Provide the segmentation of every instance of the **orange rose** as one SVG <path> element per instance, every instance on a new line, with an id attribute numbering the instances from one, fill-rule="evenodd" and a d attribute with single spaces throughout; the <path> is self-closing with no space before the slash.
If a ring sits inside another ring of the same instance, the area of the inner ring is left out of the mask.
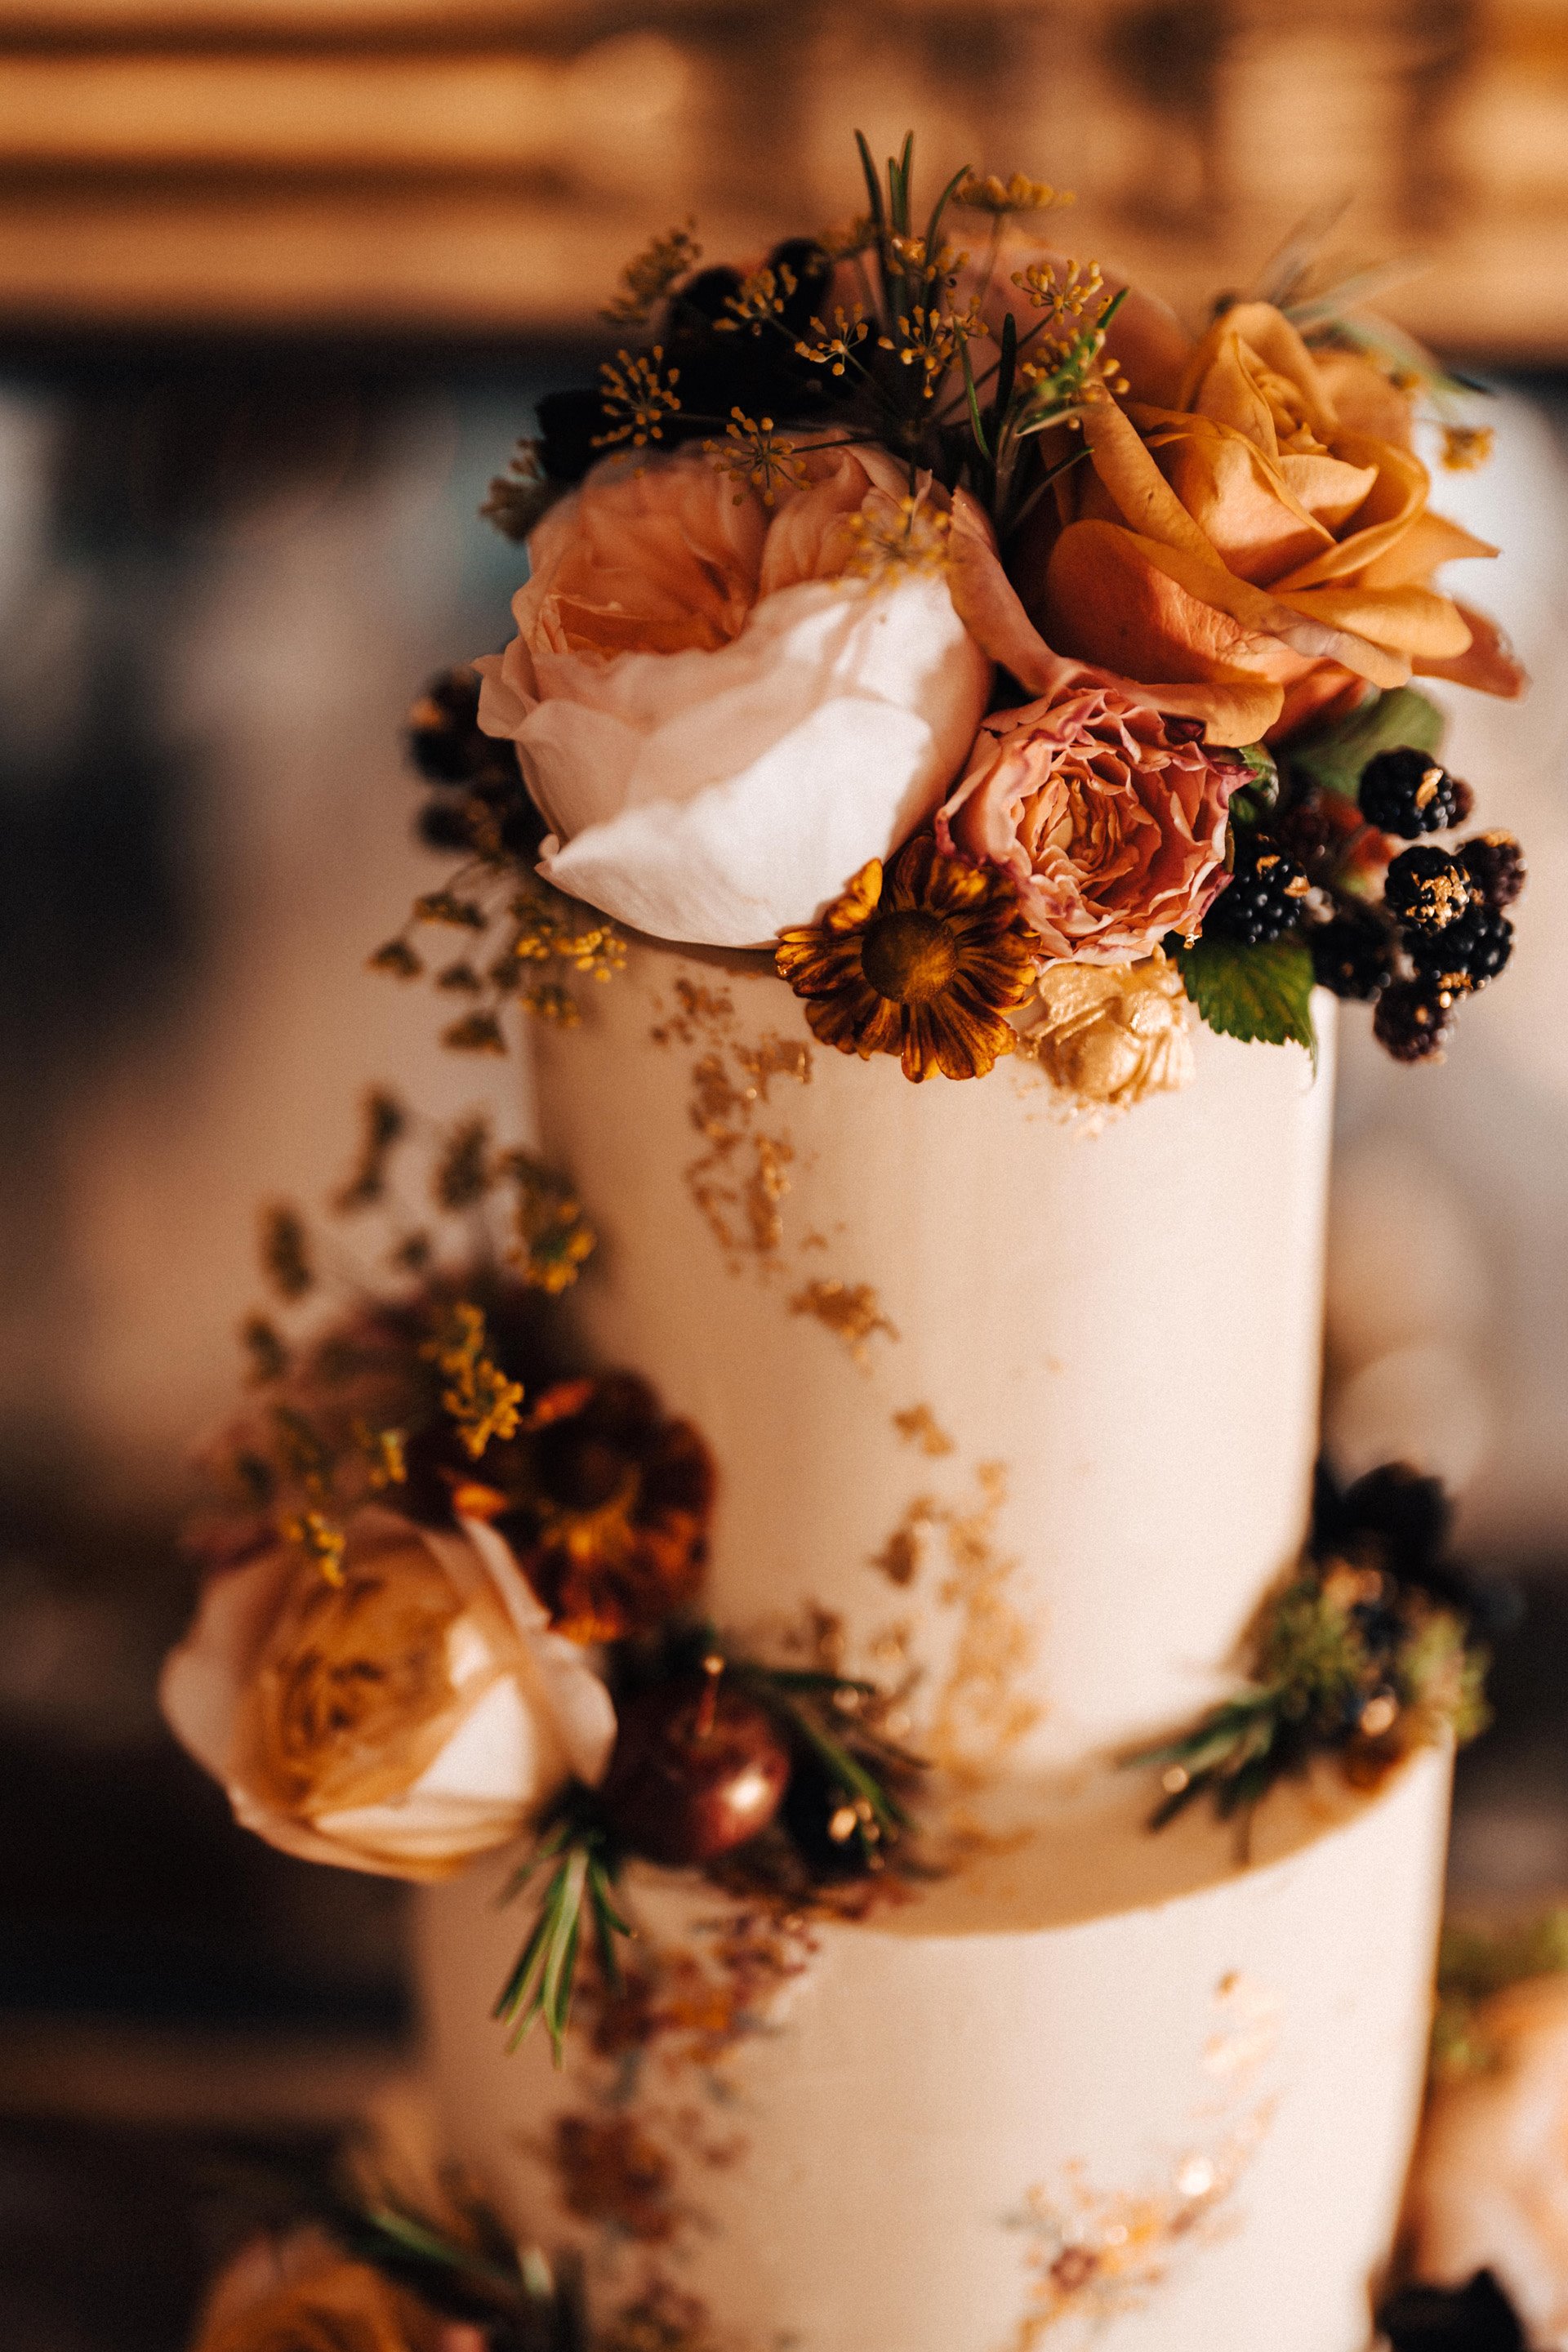
<path id="1" fill-rule="evenodd" d="M 1060 476 L 1054 513 L 1043 502 L 1012 570 L 1031 620 L 1052 647 L 1143 685 L 1163 710 L 1203 719 L 1210 742 L 1238 745 L 1289 728 L 1365 689 L 1396 688 L 1419 672 L 1513 695 L 1523 677 L 1494 630 L 1429 584 L 1442 562 L 1496 551 L 1427 509 L 1429 476 L 1410 445 L 1409 403 L 1368 363 L 1351 354 L 1312 355 L 1288 320 L 1266 303 L 1243 303 L 1225 313 L 1191 353 L 1172 405 L 1097 404 L 1083 427 L 1089 462 Z"/>
<path id="2" fill-rule="evenodd" d="M 298 2253 L 287 2247 L 268 2263 L 267 2249 L 257 2248 L 221 2282 L 200 2332 L 194 2352 L 481 2352 L 483 2339 L 476 2329 L 446 2322 L 369 2266 L 310 2248 Z"/>

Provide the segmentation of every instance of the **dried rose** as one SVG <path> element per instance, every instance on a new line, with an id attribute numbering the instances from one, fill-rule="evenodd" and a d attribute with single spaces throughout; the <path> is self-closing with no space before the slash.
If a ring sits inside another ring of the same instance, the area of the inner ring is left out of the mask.
<path id="1" fill-rule="evenodd" d="M 447 1876 L 477 1854 L 518 1838 L 570 1776 L 594 1783 L 605 1769 L 616 1729 L 612 1701 L 579 1648 L 549 1631 L 547 1616 L 494 1529 L 467 1521 L 452 1533 L 422 1528 L 374 1506 L 355 1513 L 333 1578 L 295 1546 L 281 1543 L 208 1578 L 192 1630 L 164 1665 L 163 1711 L 182 1744 L 225 1786 L 238 1821 L 288 1853 L 377 1874 L 425 1880 Z"/>
<path id="2" fill-rule="evenodd" d="M 1189 1009 L 1179 973 L 1161 950 L 1148 960 L 1126 968 L 1057 962 L 1042 971 L 1036 995 L 1013 1017 L 1022 1050 L 1037 1060 L 1057 1088 L 1087 1110 L 1127 1108 L 1152 1093 L 1179 1090 L 1191 1082 L 1195 1068 L 1189 1032 Z"/>
<path id="3" fill-rule="evenodd" d="M 1033 703 L 995 713 L 983 724 L 966 775 L 939 814 L 937 831 L 942 845 L 1003 868 L 1016 888 L 1022 916 L 1049 957 L 1121 963 L 1149 955 L 1168 930 L 1195 931 L 1223 880 L 1226 814 L 1231 793 L 1246 771 L 1215 760 L 1183 722 L 1173 722 L 1131 700 L 1111 683 L 1079 680 Z"/>

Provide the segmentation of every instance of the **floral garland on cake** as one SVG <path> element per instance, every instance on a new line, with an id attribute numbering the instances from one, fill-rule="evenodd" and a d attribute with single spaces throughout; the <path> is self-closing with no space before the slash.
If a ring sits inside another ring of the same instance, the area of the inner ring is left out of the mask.
<path id="1" fill-rule="evenodd" d="M 186 1530 L 203 1587 L 194 1624 L 163 1669 L 163 1709 L 180 1741 L 225 1787 L 240 1822 L 294 1856 L 416 1881 L 441 1879 L 502 1848 L 520 1855 L 509 1895 L 531 1895 L 535 1916 L 495 2005 L 513 2047 L 542 2019 L 560 2056 L 585 1938 L 611 1990 L 619 1986 L 618 1939 L 630 1933 L 615 1886 L 627 1860 L 722 1873 L 724 1884 L 793 1910 L 913 1863 L 913 1802 L 925 1768 L 889 1736 L 884 1694 L 816 1660 L 766 1664 L 736 1648 L 700 1609 L 717 1475 L 706 1443 L 690 1423 L 668 1416 L 639 1375 L 569 1362 L 549 1309 L 593 1253 L 595 1238 L 574 1195 L 531 1154 L 498 1144 L 480 1118 L 430 1133 L 428 1200 L 413 1214 L 394 1178 L 416 1123 L 392 1095 L 368 1097 L 360 1158 L 331 1203 L 339 1218 L 380 1213 L 383 1271 L 325 1276 L 334 1254 L 296 1209 L 274 1205 L 262 1217 L 261 1259 L 278 1305 L 244 1326 L 252 1402 L 205 1450 L 206 1498 Z"/>
<path id="2" fill-rule="evenodd" d="M 1042 226 L 1068 198 L 1043 182 L 960 173 L 920 212 L 909 140 L 879 175 L 862 141 L 866 211 L 842 229 L 785 240 L 751 268 L 704 264 L 690 224 L 658 239 L 630 265 L 606 316 L 629 337 L 591 384 L 551 392 L 485 511 L 529 552 L 510 646 L 432 682 L 411 719 L 413 758 L 433 787 L 423 832 L 465 862 L 373 961 L 404 978 L 426 968 L 426 926 L 470 935 L 436 981 L 469 1003 L 446 1033 L 455 1047 L 502 1052 L 507 1003 L 570 1022 L 574 973 L 608 979 L 626 955 L 621 926 L 667 941 L 770 951 L 821 1042 L 863 1058 L 896 1055 L 909 1078 L 979 1076 L 1023 1049 L 1071 1097 L 1119 1105 L 1185 1080 L 1191 1058 L 1164 1045 L 1175 1004 L 1237 1037 L 1312 1045 L 1312 985 L 1372 1003 L 1377 1037 L 1401 1061 L 1437 1058 L 1461 1003 L 1504 968 L 1523 867 L 1517 842 L 1496 830 L 1440 843 L 1471 816 L 1471 791 L 1440 763 L 1441 717 L 1413 676 L 1516 695 L 1524 677 L 1492 624 L 1433 584 L 1439 567 L 1496 551 L 1432 510 L 1416 426 L 1437 426 L 1448 466 L 1479 463 L 1491 436 L 1460 420 L 1461 382 L 1305 277 L 1297 247 L 1253 299 L 1223 301 L 1195 341 L 1158 300 L 1054 249 Z"/>
<path id="3" fill-rule="evenodd" d="M 1245 1685 L 1205 1713 L 1192 1729 L 1135 1752 L 1130 1763 L 1160 1768 L 1163 1794 L 1150 1825 L 1160 1830 L 1201 1797 L 1243 1829 L 1268 1790 L 1321 1758 L 1331 1759 L 1355 1787 L 1373 1789 L 1413 1749 L 1449 1738 L 1463 1745 L 1486 1727 L 1485 1679 L 1489 1660 L 1473 1630 L 1499 1614 L 1500 1603 L 1447 1556 L 1451 1513 L 1440 1483 L 1398 1464 L 1371 1472 L 1342 1491 L 1325 1466 L 1320 1466 L 1311 1527 L 1301 1562 L 1284 1586 L 1266 1601 L 1249 1635 Z"/>

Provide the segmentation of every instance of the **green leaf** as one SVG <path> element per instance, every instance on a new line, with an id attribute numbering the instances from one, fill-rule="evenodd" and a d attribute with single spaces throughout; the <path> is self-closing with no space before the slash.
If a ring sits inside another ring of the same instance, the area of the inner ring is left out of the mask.
<path id="1" fill-rule="evenodd" d="M 1270 811 L 1277 805 L 1279 795 L 1279 781 L 1277 764 L 1271 753 L 1263 743 L 1255 743 L 1239 748 L 1238 756 L 1247 771 L 1247 782 L 1240 789 L 1258 811 Z"/>
<path id="2" fill-rule="evenodd" d="M 1299 784 L 1320 786 L 1354 801 L 1361 771 L 1372 757 L 1383 751 L 1405 744 L 1435 756 L 1442 741 L 1446 719 L 1436 705 L 1415 688 L 1405 687 L 1381 694 L 1360 709 L 1285 748 L 1284 757 Z"/>
<path id="3" fill-rule="evenodd" d="M 927 257 L 934 257 L 937 251 L 942 218 L 948 205 L 961 184 L 969 175 L 970 166 L 964 164 L 953 174 L 937 200 L 930 218 L 926 234 Z"/>
<path id="4" fill-rule="evenodd" d="M 1175 956 L 1186 992 L 1205 1024 L 1220 1034 L 1273 1045 L 1294 1042 L 1315 1055 L 1316 1043 L 1310 1005 L 1313 979 L 1310 953 L 1300 938 L 1287 938 L 1254 947 L 1217 937 L 1200 937 L 1192 946 L 1176 946 Z"/>

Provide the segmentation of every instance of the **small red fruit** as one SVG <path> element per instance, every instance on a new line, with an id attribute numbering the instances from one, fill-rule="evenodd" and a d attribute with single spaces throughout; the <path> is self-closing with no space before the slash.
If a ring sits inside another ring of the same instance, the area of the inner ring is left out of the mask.
<path id="1" fill-rule="evenodd" d="M 774 1820 L 792 1771 L 789 1747 L 767 1710 L 739 1689 L 722 1686 L 717 1661 L 705 1676 L 655 1686 L 631 1698 L 622 1709 L 610 1768 L 598 1794 L 611 1827 L 633 1852 L 669 1867 L 694 1866 L 711 1861 L 750 1841 Z"/>

